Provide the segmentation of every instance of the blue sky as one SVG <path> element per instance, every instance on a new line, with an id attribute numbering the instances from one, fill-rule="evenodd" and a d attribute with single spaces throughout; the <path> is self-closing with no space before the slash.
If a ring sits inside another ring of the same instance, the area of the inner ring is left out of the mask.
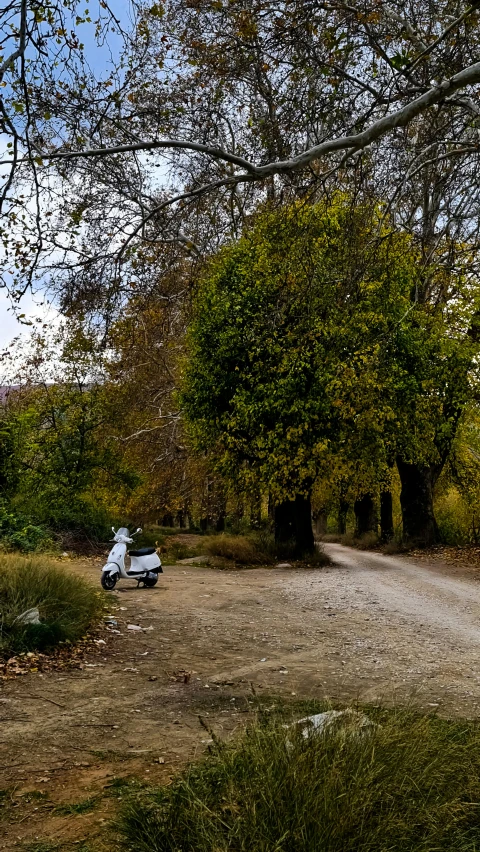
<path id="1" fill-rule="evenodd" d="M 18 335 L 29 336 L 29 327 L 17 321 L 15 314 L 11 309 L 8 297 L 4 291 L 0 290 L 0 351 L 5 350 Z M 79 34 L 85 46 L 85 54 L 93 71 L 97 74 L 102 75 L 107 71 L 110 58 L 109 51 L 105 48 L 99 48 L 94 40 L 93 28 L 83 24 L 79 30 Z M 47 319 L 50 323 L 58 315 L 54 307 L 42 305 L 42 293 L 38 293 L 34 298 L 31 293 L 27 293 L 17 308 L 17 313 L 23 313 L 28 320 L 35 322 L 36 318 Z M 115 14 L 125 27 L 128 28 L 130 0 L 113 0 L 112 7 Z M 121 39 L 110 32 L 110 48 L 114 54 L 121 49 Z M 95 17 L 97 2 L 85 3 L 90 9 L 92 18 Z"/>

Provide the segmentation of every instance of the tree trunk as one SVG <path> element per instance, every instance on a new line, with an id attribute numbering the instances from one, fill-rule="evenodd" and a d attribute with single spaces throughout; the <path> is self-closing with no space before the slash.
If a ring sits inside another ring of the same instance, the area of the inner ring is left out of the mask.
<path id="1" fill-rule="evenodd" d="M 250 510 L 250 523 L 252 528 L 256 529 L 260 528 L 261 524 L 262 517 L 262 500 L 261 493 L 259 492 L 251 499 Z"/>
<path id="2" fill-rule="evenodd" d="M 339 535 L 344 535 L 346 532 L 347 515 L 349 507 L 348 502 L 342 498 L 340 498 L 338 510 L 337 521 L 337 530 Z"/>
<path id="3" fill-rule="evenodd" d="M 216 509 L 215 530 L 218 532 L 223 532 L 225 529 L 225 525 L 227 513 L 227 500 L 223 492 L 223 489 L 219 488 L 216 503 Z"/>
<path id="4" fill-rule="evenodd" d="M 393 505 L 392 494 L 390 490 L 385 490 L 380 493 L 380 521 L 381 541 L 386 543 L 392 539 L 394 534 L 393 515 Z"/>
<path id="5" fill-rule="evenodd" d="M 354 510 L 356 521 L 355 537 L 359 537 L 367 533 L 377 531 L 377 517 L 375 505 L 371 494 L 364 494 L 361 498 L 356 500 L 354 504 Z"/>
<path id="6" fill-rule="evenodd" d="M 275 541 L 277 545 L 291 544 L 295 556 L 300 557 L 305 554 L 314 552 L 315 546 L 312 526 L 310 497 L 297 496 L 294 501 L 288 500 L 284 501 L 275 507 Z"/>
<path id="7" fill-rule="evenodd" d="M 269 520 L 275 522 L 275 502 L 272 494 L 269 491 L 268 498 L 268 516 Z"/>
<path id="8" fill-rule="evenodd" d="M 438 474 L 436 470 L 431 467 L 407 463 L 397 457 L 397 466 L 399 473 L 402 487 L 400 497 L 403 526 L 403 538 L 407 544 L 418 547 L 426 547 L 438 542 L 438 530 L 434 515 L 433 502 L 433 488 Z"/>
<path id="9" fill-rule="evenodd" d="M 328 515 L 326 509 L 323 508 L 314 513 L 313 519 L 314 517 L 314 524 L 315 534 L 319 536 L 326 534 L 327 530 L 327 525 Z"/>

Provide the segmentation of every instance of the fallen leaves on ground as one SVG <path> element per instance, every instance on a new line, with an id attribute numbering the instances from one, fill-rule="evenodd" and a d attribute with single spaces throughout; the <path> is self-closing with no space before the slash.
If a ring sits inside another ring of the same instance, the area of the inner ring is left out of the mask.
<path id="1" fill-rule="evenodd" d="M 457 546 L 449 545 L 437 545 L 432 547 L 423 549 L 416 549 L 409 551 L 408 556 L 424 561 L 439 560 L 460 567 L 469 569 L 474 577 L 480 579 L 480 545 Z"/>
<path id="2" fill-rule="evenodd" d="M 34 652 L 28 652 L 11 657 L 6 660 L 0 660 L 0 680 L 8 680 L 31 673 L 57 671 L 72 669 L 83 669 L 88 656 L 105 652 L 107 642 L 104 637 L 106 633 L 95 632 L 86 636 L 74 644 L 64 643 L 48 653 Z"/>

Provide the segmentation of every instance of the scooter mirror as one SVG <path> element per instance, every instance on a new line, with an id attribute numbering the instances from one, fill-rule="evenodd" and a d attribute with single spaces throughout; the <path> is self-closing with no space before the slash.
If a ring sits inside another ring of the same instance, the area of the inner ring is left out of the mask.
<path id="1" fill-rule="evenodd" d="M 115 533 L 116 532 L 114 527 L 112 526 L 111 528 L 113 533 Z"/>
<path id="2" fill-rule="evenodd" d="M 139 527 L 138 529 L 137 527 L 136 534 L 138 533 L 142 533 L 142 528 Z"/>

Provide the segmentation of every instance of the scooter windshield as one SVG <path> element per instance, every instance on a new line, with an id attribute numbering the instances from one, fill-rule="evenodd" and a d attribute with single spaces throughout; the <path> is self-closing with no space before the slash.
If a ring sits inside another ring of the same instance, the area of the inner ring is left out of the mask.
<path id="1" fill-rule="evenodd" d="M 126 528 L 122 527 L 117 531 L 116 535 L 127 537 L 129 537 L 129 530 Z"/>

